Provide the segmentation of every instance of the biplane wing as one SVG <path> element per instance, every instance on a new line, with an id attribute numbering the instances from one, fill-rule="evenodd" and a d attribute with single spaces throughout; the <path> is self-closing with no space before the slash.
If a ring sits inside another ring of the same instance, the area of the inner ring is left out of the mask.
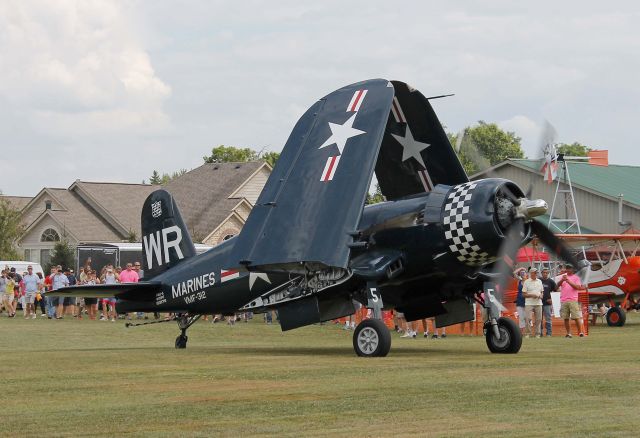
<path id="1" fill-rule="evenodd" d="M 250 270 L 303 272 L 307 269 L 320 269 L 328 266 L 344 268 L 348 267 L 349 247 L 360 219 L 387 123 L 394 92 L 391 82 L 381 79 L 374 79 L 350 85 L 333 92 L 315 103 L 297 122 L 264 188 L 238 237 L 231 259 Z"/>
<path id="2" fill-rule="evenodd" d="M 618 249 L 622 249 L 625 251 L 632 251 L 635 253 L 640 245 L 640 234 L 559 234 L 558 237 L 569 246 L 577 249 L 586 248 L 584 249 L 594 248 L 603 249 L 609 246 L 615 245 Z"/>
<path id="3" fill-rule="evenodd" d="M 438 184 L 455 185 L 469 182 L 468 178 L 460 162 L 451 145 L 445 132 L 428 99 L 422 93 L 402 82 L 392 81 L 395 93 L 387 126 L 375 170 L 377 179 L 382 193 L 388 201 L 419 193 L 429 192 Z"/>

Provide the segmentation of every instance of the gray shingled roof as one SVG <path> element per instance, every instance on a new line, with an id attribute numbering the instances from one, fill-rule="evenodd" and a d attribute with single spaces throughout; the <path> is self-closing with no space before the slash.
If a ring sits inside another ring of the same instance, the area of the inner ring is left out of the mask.
<path id="1" fill-rule="evenodd" d="M 256 171 L 262 166 L 263 162 L 239 162 L 237 163 L 217 163 L 205 164 L 166 184 L 165 189 L 173 195 L 183 216 L 185 222 L 191 233 L 204 238 L 219 225 L 229 214 L 234 206 L 238 203 L 240 199 L 227 199 L 233 192 Z M 210 207 L 215 204 L 215 209 Z"/>
<path id="2" fill-rule="evenodd" d="M 33 199 L 32 197 L 12 196 L 6 196 L 2 195 L 1 198 L 9 202 L 15 209 L 20 210 L 25 206 Z"/>
<path id="3" fill-rule="evenodd" d="M 65 189 L 48 189 L 67 207 L 67 211 L 55 210 L 51 210 L 50 214 L 69 232 L 81 242 L 104 241 L 121 241 L 122 239 L 111 226 L 106 223 L 101 217 L 97 215 L 75 194 Z"/>
<path id="4" fill-rule="evenodd" d="M 77 185 L 88 193 L 94 199 L 127 230 L 131 230 L 135 232 L 138 240 L 141 240 L 141 227 L 140 214 L 144 202 L 148 195 L 157 189 L 157 186 L 145 184 L 106 183 L 94 182 L 76 181 Z"/>

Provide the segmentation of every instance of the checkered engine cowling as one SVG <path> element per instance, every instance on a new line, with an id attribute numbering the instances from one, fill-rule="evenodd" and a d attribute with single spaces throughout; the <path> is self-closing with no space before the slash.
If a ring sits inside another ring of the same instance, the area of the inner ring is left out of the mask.
<path id="1" fill-rule="evenodd" d="M 495 258 L 482 249 L 477 243 L 477 239 L 474 239 L 469 221 L 472 194 L 478 183 L 474 182 L 468 182 L 454 187 L 452 191 L 448 194 L 445 205 L 443 222 L 445 233 L 445 237 L 450 250 L 457 260 L 469 266 L 481 266 L 495 261 Z"/>

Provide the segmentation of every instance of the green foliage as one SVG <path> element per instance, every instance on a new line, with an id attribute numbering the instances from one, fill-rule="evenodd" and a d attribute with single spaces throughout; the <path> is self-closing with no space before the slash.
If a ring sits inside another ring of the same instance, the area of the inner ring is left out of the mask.
<path id="1" fill-rule="evenodd" d="M 374 204 L 382 202 L 385 202 L 385 199 L 381 191 L 379 184 L 376 184 L 376 189 L 374 193 L 367 193 L 365 204 L 368 205 Z"/>
<path id="2" fill-rule="evenodd" d="M 524 158 L 524 153 L 521 147 L 521 139 L 512 132 L 502 130 L 494 123 L 487 123 L 479 120 L 478 125 L 465 128 L 461 138 L 453 134 L 447 134 L 453 146 L 459 145 L 459 149 L 456 152 L 467 174 L 473 174 L 499 163 L 508 158 Z"/>
<path id="3" fill-rule="evenodd" d="M 587 153 L 593 149 L 585 145 L 581 144 L 577 142 L 570 144 L 562 143 L 557 146 L 557 153 L 562 154 L 569 156 L 578 156 L 585 157 L 589 154 Z"/>
<path id="4" fill-rule="evenodd" d="M 261 154 L 260 158 L 263 160 L 273 168 L 274 167 L 276 162 L 279 158 L 281 153 L 277 152 L 269 152 Z"/>
<path id="5" fill-rule="evenodd" d="M 231 146 L 220 145 L 220 146 L 213 148 L 211 155 L 203 157 L 205 163 L 237 162 L 255 161 L 259 159 L 259 154 L 255 151 L 249 148 L 238 148 Z"/>
<path id="6" fill-rule="evenodd" d="M 75 258 L 74 249 L 70 246 L 68 241 L 64 238 L 55 244 L 52 252 L 50 264 L 47 266 L 43 267 L 45 272 L 49 272 L 52 265 L 53 266 L 59 265 L 63 267 L 63 268 L 68 267 L 72 268 L 75 264 Z"/>
<path id="7" fill-rule="evenodd" d="M 138 242 L 138 238 L 137 234 L 134 230 L 130 229 L 129 228 L 128 234 L 126 240 L 127 242 L 134 243 Z"/>
<path id="8" fill-rule="evenodd" d="M 239 162 L 244 162 L 262 160 L 268 163 L 271 167 L 275 167 L 275 163 L 279 158 L 281 153 L 275 152 L 257 152 L 249 148 L 239 148 L 221 145 L 212 149 L 212 155 L 203 157 L 205 163 Z"/>
<path id="9" fill-rule="evenodd" d="M 19 211 L 17 210 L 5 199 L 0 198 L 0 260 L 17 260 L 21 259 L 17 250 L 16 244 L 18 239 L 22 234 L 24 229 L 21 223 L 21 216 Z"/>
<path id="10" fill-rule="evenodd" d="M 153 185 L 162 185 L 166 184 L 172 180 L 177 178 L 187 173 L 189 171 L 183 168 L 170 174 L 166 173 L 162 173 L 162 175 L 156 170 L 154 170 L 150 178 L 149 183 Z"/>
<path id="11" fill-rule="evenodd" d="M 160 175 L 158 171 L 157 170 L 153 170 L 153 172 L 149 180 L 149 183 L 153 185 L 158 185 L 162 184 L 162 180 Z"/>

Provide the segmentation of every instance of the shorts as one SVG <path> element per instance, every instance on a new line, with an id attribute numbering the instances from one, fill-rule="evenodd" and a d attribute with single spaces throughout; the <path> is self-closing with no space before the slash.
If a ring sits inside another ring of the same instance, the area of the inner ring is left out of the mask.
<path id="1" fill-rule="evenodd" d="M 64 301 L 63 302 L 64 306 L 76 305 L 76 297 L 64 297 Z"/>
<path id="2" fill-rule="evenodd" d="M 9 294 L 4 293 L 6 294 L 3 295 L 3 300 L 7 300 L 10 304 L 11 303 L 14 301 L 14 295 L 13 293 Z"/>
<path id="3" fill-rule="evenodd" d="M 576 301 L 566 301 L 561 303 L 560 315 L 562 319 L 581 319 L 582 315 L 579 303 Z"/>
<path id="4" fill-rule="evenodd" d="M 104 298 L 101 300 L 103 304 L 109 304 L 115 305 L 116 303 L 116 299 L 114 298 Z"/>
<path id="5" fill-rule="evenodd" d="M 27 304 L 34 304 L 36 296 L 36 292 L 27 292 L 25 295 L 25 300 Z"/>
<path id="6" fill-rule="evenodd" d="M 84 298 L 85 305 L 88 306 L 97 304 L 97 298 Z"/>

